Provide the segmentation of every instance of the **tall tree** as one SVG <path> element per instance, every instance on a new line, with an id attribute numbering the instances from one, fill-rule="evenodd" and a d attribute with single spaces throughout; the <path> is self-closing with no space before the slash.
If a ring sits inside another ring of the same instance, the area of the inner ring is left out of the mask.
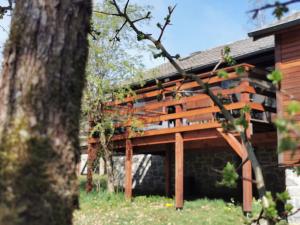
<path id="1" fill-rule="evenodd" d="M 57 0 L 53 1 L 41 0 L 24 0 L 16 2 L 13 12 L 10 34 L 4 52 L 3 68 L 0 80 L 0 217 L 0 224 L 60 224 L 71 224 L 73 210 L 78 207 L 77 185 L 75 171 L 76 163 L 79 158 L 79 143 L 78 139 L 80 107 L 88 49 L 87 35 L 90 27 L 91 0 Z"/>

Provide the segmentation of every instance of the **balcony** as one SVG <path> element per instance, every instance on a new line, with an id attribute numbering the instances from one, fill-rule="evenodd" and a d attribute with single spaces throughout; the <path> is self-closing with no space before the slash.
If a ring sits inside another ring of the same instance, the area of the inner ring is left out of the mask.
<path id="1" fill-rule="evenodd" d="M 114 144 L 116 151 L 122 151 L 125 147 L 125 141 L 129 136 L 133 146 L 140 147 L 135 151 L 160 151 L 161 148 L 149 148 L 150 145 L 175 143 L 175 133 L 181 133 L 183 137 L 183 142 L 198 141 L 205 142 L 222 136 L 215 130 L 221 127 L 224 118 L 218 107 L 214 105 L 211 99 L 195 81 L 186 81 L 182 79 L 172 81 L 169 81 L 156 85 L 139 89 L 136 92 L 136 96 L 127 98 L 120 102 L 110 102 L 109 104 L 113 110 L 118 110 L 119 114 L 124 115 L 130 115 L 127 122 L 117 123 L 116 128 L 116 132 L 113 138 Z M 256 68 L 248 64 L 243 64 L 232 67 L 221 69 L 227 72 L 226 78 L 221 78 L 217 76 L 218 70 L 215 74 L 207 73 L 197 75 L 205 82 L 210 85 L 211 89 L 220 99 L 235 118 L 240 117 L 240 110 L 246 106 L 251 108 L 250 118 L 252 133 L 259 136 L 268 135 L 267 132 L 272 130 L 272 119 L 275 112 L 276 114 L 276 93 L 270 82 L 266 78 L 267 72 Z M 137 120 L 141 126 L 134 129 L 130 129 Z M 239 74 L 236 72 L 237 68 L 244 68 L 244 72 Z M 148 146 L 148 150 L 141 146 Z M 197 147 L 202 146 L 199 142 Z"/>

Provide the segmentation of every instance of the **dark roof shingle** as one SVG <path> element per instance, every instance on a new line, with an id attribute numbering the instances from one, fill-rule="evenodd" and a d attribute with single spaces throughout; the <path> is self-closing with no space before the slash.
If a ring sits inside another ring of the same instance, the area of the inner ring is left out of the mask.
<path id="1" fill-rule="evenodd" d="M 218 62 L 221 56 L 221 50 L 226 46 L 230 47 L 231 51 L 231 56 L 237 59 L 251 55 L 259 52 L 268 50 L 274 48 L 274 37 L 267 37 L 256 41 L 254 41 L 250 38 L 234 42 L 230 44 L 224 45 L 217 47 L 204 51 L 200 51 L 193 53 L 189 56 L 178 60 L 177 61 L 182 68 L 186 70 L 190 70 L 192 69 L 199 68 L 207 66 L 212 65 Z M 146 78 L 147 80 L 151 80 L 155 78 L 167 77 L 176 74 L 176 71 L 173 66 L 169 63 L 164 63 L 153 69 L 148 72 Z"/>

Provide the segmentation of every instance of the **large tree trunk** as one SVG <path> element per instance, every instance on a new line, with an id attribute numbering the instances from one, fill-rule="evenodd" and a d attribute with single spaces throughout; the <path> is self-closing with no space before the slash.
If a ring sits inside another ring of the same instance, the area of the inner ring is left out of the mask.
<path id="1" fill-rule="evenodd" d="M 24 0 L 16 2 L 13 14 L 10 35 L 4 51 L 3 71 L 0 80 L 0 224 L 34 224 L 71 224 L 73 210 L 78 207 L 78 194 L 76 176 L 76 164 L 79 159 L 79 143 L 78 139 L 80 107 L 88 49 L 87 34 L 88 34 L 91 11 L 91 0 Z"/>

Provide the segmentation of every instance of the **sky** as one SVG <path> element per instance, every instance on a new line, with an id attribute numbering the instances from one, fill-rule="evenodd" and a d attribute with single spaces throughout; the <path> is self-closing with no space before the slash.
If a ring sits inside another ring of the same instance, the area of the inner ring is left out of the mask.
<path id="1" fill-rule="evenodd" d="M 166 14 L 169 5 L 177 5 L 172 18 L 172 25 L 166 31 L 163 39 L 163 43 L 172 54 L 180 54 L 181 57 L 185 57 L 194 52 L 199 51 L 203 51 L 217 46 L 231 43 L 238 40 L 247 38 L 247 33 L 255 29 L 255 23 L 247 12 L 254 7 L 254 2 L 275 2 L 271 0 L 184 0 L 130 0 L 138 4 L 147 5 L 152 6 L 152 12 L 153 18 L 149 25 L 143 27 L 146 31 L 155 35 L 158 31 L 155 23 L 162 22 Z M 0 23 L 0 49 L 2 52 L 2 47 L 7 37 L 9 29 L 10 16 L 6 16 Z M 153 60 L 151 55 L 145 56 L 144 63 L 148 69 L 163 62 L 163 60 Z M 264 12 L 265 24 L 269 23 L 275 18 L 271 16 L 271 10 Z M 300 10 L 300 3 L 290 5 L 290 13 Z M 4 0 L 0 0 L 0 5 L 7 2 Z"/>

